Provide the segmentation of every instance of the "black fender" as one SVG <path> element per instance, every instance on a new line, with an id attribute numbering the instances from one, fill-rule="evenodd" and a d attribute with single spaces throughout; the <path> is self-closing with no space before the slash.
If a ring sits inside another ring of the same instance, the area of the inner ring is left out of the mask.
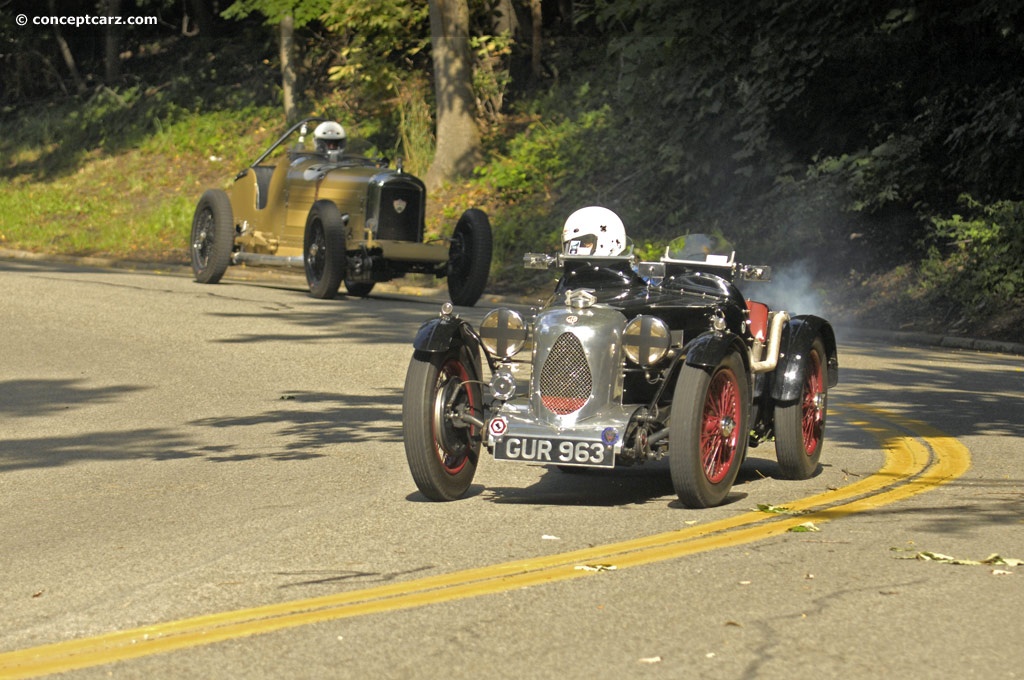
<path id="1" fill-rule="evenodd" d="M 826 378 L 829 389 L 838 385 L 838 363 L 836 339 L 832 326 L 822 318 L 812 315 L 801 315 L 791 318 L 784 328 L 780 341 L 780 358 L 774 373 L 771 397 L 774 401 L 787 402 L 800 398 L 803 387 L 806 363 L 802 359 L 810 349 L 815 339 L 821 336 L 826 355 Z"/>
<path id="2" fill-rule="evenodd" d="M 741 338 L 735 334 L 718 332 L 707 332 L 690 341 L 686 347 L 685 363 L 689 365 L 712 369 L 718 366 L 726 355 L 731 351 L 737 351 L 743 359 L 745 366 L 749 372 L 749 354 L 746 350 Z"/>
<path id="3" fill-rule="evenodd" d="M 421 325 L 413 341 L 416 356 L 424 360 L 429 360 L 429 355 L 445 353 L 454 348 L 465 347 L 469 352 L 473 360 L 473 369 L 476 374 L 474 378 L 478 380 L 482 377 L 481 358 L 481 350 L 476 334 L 469 323 L 453 315 L 443 315 L 436 318 L 431 319 Z"/>
<path id="4" fill-rule="evenodd" d="M 462 328 L 467 322 L 453 316 L 444 315 L 430 320 L 421 325 L 413 341 L 414 348 L 417 352 L 434 353 L 441 353 L 446 352 L 462 342 Z"/>

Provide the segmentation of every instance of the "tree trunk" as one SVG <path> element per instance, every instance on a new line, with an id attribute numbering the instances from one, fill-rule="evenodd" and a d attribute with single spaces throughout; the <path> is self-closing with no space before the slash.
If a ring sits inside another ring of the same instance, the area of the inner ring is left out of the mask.
<path id="1" fill-rule="evenodd" d="M 112 22 L 106 25 L 104 32 L 104 81 L 109 86 L 115 86 L 121 75 L 120 48 L 120 41 L 121 33 L 120 26 Z M 110 17 L 116 17 L 120 15 L 121 0 L 100 0 L 99 5 L 100 12 L 104 15 Z"/>
<path id="2" fill-rule="evenodd" d="M 58 24 L 53 24 L 54 34 L 62 57 L 74 84 L 78 94 L 84 93 L 86 87 L 84 82 L 77 67 L 77 63 L 66 40 L 65 40 Z M 51 16 L 56 16 L 55 0 L 49 0 L 49 9 Z"/>
<path id="3" fill-rule="evenodd" d="M 559 8 L 559 14 L 560 20 L 563 26 L 562 30 L 566 33 L 574 31 L 573 0 L 559 0 L 558 4 Z"/>
<path id="4" fill-rule="evenodd" d="M 543 73 L 542 68 L 542 27 L 543 22 L 541 0 L 531 0 L 531 17 L 532 29 L 531 52 L 531 69 L 534 79 L 540 79 Z"/>
<path id="5" fill-rule="evenodd" d="M 190 29 L 186 26 L 183 26 L 183 33 L 188 34 L 190 30 L 194 30 L 193 35 L 198 35 L 200 41 L 206 46 L 213 37 L 215 30 L 214 17 L 207 0 L 189 0 L 187 4 L 188 10 L 183 19 L 186 23 L 190 17 L 195 29 Z"/>
<path id="6" fill-rule="evenodd" d="M 436 102 L 436 143 L 435 156 L 426 176 L 427 189 L 435 190 L 445 181 L 468 175 L 480 161 L 481 151 L 480 133 L 476 122 L 472 81 L 473 72 L 469 40 L 469 13 L 467 0 L 430 0 L 429 7 Z"/>
<path id="7" fill-rule="evenodd" d="M 286 120 L 289 124 L 297 121 L 297 113 L 295 103 L 295 95 L 297 78 L 294 51 L 294 15 L 288 14 L 282 18 L 279 26 L 280 34 L 280 57 L 281 65 L 283 102 Z"/>
<path id="8" fill-rule="evenodd" d="M 515 11 L 513 0 L 498 0 L 495 6 L 495 14 L 494 29 L 497 34 L 507 33 L 511 36 L 515 37 L 519 29 L 518 18 Z"/>

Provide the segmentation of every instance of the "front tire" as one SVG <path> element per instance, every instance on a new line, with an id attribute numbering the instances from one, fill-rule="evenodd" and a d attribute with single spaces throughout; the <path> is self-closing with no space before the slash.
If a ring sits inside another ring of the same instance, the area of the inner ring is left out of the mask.
<path id="1" fill-rule="evenodd" d="M 745 455 L 749 436 L 749 386 L 743 362 L 737 353 L 731 352 L 712 370 L 683 364 L 676 386 L 670 419 L 669 459 L 673 485 L 682 503 L 689 508 L 705 508 L 720 505 L 729 494 Z"/>
<path id="2" fill-rule="evenodd" d="M 346 220 L 331 201 L 321 200 L 314 203 L 308 214 L 305 228 L 303 258 L 305 271 L 310 294 L 313 298 L 324 299 L 331 299 L 335 297 L 343 277 L 345 266 L 345 238 L 344 231 Z"/>
<path id="3" fill-rule="evenodd" d="M 817 337 L 805 359 L 803 384 L 800 397 L 796 401 L 774 405 L 775 448 L 782 476 L 787 479 L 797 480 L 808 479 L 816 472 L 820 458 L 827 412 L 827 401 L 826 356 L 822 340 Z"/>
<path id="4" fill-rule="evenodd" d="M 405 383 L 403 405 L 404 443 L 409 468 L 416 486 L 428 499 L 436 501 L 452 501 L 461 497 L 472 482 L 478 462 L 482 434 L 474 427 L 455 422 L 452 416 L 460 410 L 467 410 L 478 418 L 482 417 L 482 395 L 480 383 L 474 379 L 471 360 L 466 350 L 456 348 L 442 354 L 415 354 L 409 365 Z"/>
<path id="5" fill-rule="evenodd" d="M 234 229 L 232 209 L 229 198 L 223 190 L 211 189 L 205 192 L 198 203 L 194 214 L 191 235 L 191 261 L 195 281 L 206 284 L 217 284 L 227 270 L 234 245 Z"/>
<path id="6" fill-rule="evenodd" d="M 447 277 L 449 294 L 452 304 L 462 306 L 473 306 L 482 295 L 488 279 L 492 255 L 492 231 L 487 215 L 479 209 L 468 209 L 462 215 L 456 225 L 449 248 L 449 257 Z"/>

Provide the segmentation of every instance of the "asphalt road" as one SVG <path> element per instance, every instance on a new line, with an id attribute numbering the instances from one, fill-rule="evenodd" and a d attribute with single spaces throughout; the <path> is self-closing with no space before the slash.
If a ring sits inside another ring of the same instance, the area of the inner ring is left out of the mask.
<path id="1" fill-rule="evenodd" d="M 771 447 L 753 449 L 728 505 L 698 512 L 678 506 L 664 463 L 592 475 L 483 460 L 469 498 L 451 504 L 428 503 L 417 493 L 405 466 L 400 398 L 413 335 L 419 324 L 436 313 L 441 301 L 386 292 L 367 299 L 312 300 L 293 277 L 271 277 L 202 287 L 179 273 L 141 273 L 22 261 L 0 263 L 0 678 L 66 671 L 70 678 L 639 678 L 1024 677 L 1024 519 L 1024 359 L 1018 356 L 881 345 L 840 332 L 841 385 L 833 391 L 821 474 L 802 483 L 778 480 Z M 995 553 L 1002 562 L 958 565 L 922 556 L 941 555 L 980 562 Z M 789 508 L 788 514 L 757 512 L 758 505 Z M 808 521 L 818 531 L 788 531 Z M 487 306 L 462 313 L 478 320 Z"/>

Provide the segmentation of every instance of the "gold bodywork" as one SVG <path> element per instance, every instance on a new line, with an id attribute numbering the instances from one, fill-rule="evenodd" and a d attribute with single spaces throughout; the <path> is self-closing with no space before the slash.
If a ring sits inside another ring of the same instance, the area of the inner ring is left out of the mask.
<path id="1" fill-rule="evenodd" d="M 367 226 L 367 197 L 370 183 L 382 177 L 402 173 L 361 159 L 343 159 L 337 162 L 328 162 L 323 155 L 293 150 L 280 157 L 275 165 L 256 165 L 240 173 L 229 191 L 236 231 L 235 243 L 238 250 L 248 253 L 281 257 L 302 257 L 306 222 L 311 207 L 317 200 L 330 200 L 348 220 L 345 232 L 346 252 L 379 249 L 384 257 L 390 260 L 443 264 L 449 259 L 448 246 L 444 243 L 419 243 L 407 241 L 378 240 Z"/>

